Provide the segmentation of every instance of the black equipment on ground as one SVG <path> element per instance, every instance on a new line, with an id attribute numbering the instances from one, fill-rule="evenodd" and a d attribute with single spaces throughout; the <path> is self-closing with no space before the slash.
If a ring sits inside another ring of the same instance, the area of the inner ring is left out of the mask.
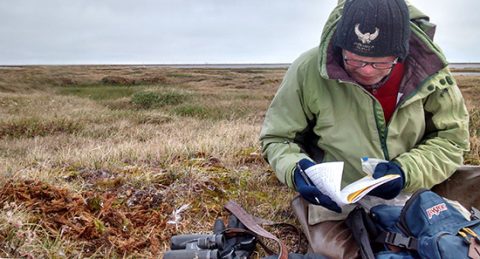
<path id="1" fill-rule="evenodd" d="M 226 227 L 221 219 L 217 219 L 214 225 L 213 234 L 192 234 L 171 236 L 171 251 L 165 252 L 163 259 L 185 259 L 189 258 L 208 259 L 215 259 L 219 258 L 224 259 L 233 259 L 248 258 L 255 248 L 257 239 L 254 234 L 247 229 L 234 215 L 230 215 L 227 227 Z"/>

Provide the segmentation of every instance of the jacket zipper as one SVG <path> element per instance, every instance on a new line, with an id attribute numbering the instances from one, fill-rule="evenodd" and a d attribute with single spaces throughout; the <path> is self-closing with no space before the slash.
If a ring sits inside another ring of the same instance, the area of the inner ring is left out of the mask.
<path id="1" fill-rule="evenodd" d="M 342 80 L 338 80 L 339 82 L 344 83 L 349 83 L 354 85 L 359 88 L 367 94 L 374 100 L 373 104 L 373 108 L 376 125 L 379 136 L 382 151 L 386 160 L 390 160 L 389 151 L 388 153 L 387 143 L 388 129 L 391 122 L 393 118 L 396 114 L 401 106 L 409 99 L 413 96 L 419 91 L 421 87 L 415 88 L 415 90 L 410 93 L 410 95 L 402 99 L 396 106 L 391 118 L 389 122 L 385 122 L 384 130 L 382 135 L 381 133 L 382 131 L 380 127 L 378 118 L 375 112 L 376 111 L 375 106 L 379 103 L 377 99 L 369 92 L 365 88 L 358 84 L 354 82 Z M 429 79 L 435 75 L 433 74 L 428 77 L 419 84 L 421 86 Z"/>
<path id="2" fill-rule="evenodd" d="M 384 156 L 384 157 L 386 160 L 390 160 L 386 142 L 387 137 L 388 133 L 388 124 L 385 124 L 384 122 L 383 135 L 382 132 L 381 126 L 380 126 L 378 117 L 375 112 L 376 110 L 376 105 L 378 105 L 379 104 L 378 99 L 377 101 L 375 97 L 373 97 L 374 99 L 373 107 L 377 129 L 379 135 L 381 146 Z"/>
<path id="3" fill-rule="evenodd" d="M 381 148 L 384 155 L 384 159 L 390 160 L 389 159 L 389 155 L 386 143 L 386 137 L 388 133 L 388 124 L 386 125 L 383 136 L 382 136 L 380 127 L 378 119 L 375 112 L 375 105 L 380 102 L 369 92 L 363 87 L 357 83 L 355 82 L 343 80 L 337 80 L 341 83 L 348 83 L 353 85 L 356 87 L 358 87 L 373 99 L 373 107 L 372 107 L 374 114 L 376 126 L 380 141 Z"/>
<path id="4" fill-rule="evenodd" d="M 361 85 L 355 84 L 355 85 L 361 89 L 370 96 L 373 100 L 372 109 L 373 111 L 376 124 L 377 130 L 379 137 L 382 151 L 384 155 L 384 159 L 389 160 L 389 154 L 386 143 L 386 137 L 388 133 L 388 124 L 385 124 L 383 132 L 383 135 L 380 125 L 378 117 L 376 113 L 376 105 L 379 104 L 381 105 L 375 97 L 363 87 Z M 383 107 L 382 110 L 383 112 Z"/>
<path id="5" fill-rule="evenodd" d="M 415 90 L 411 92 L 409 96 L 406 97 L 401 99 L 401 102 L 398 103 L 395 108 L 394 112 L 391 117 L 390 121 L 387 122 L 389 123 L 386 123 L 384 138 L 382 140 L 382 148 L 384 147 L 383 151 L 387 160 L 390 160 L 387 148 L 386 138 L 387 140 L 389 126 L 392 120 L 396 115 L 396 114 L 401 106 L 409 99 L 411 98 L 418 93 L 418 92 L 423 85 L 425 81 L 432 77 L 434 75 L 432 75 L 420 83 L 420 87 L 416 88 L 415 89 Z M 378 129 L 378 124 L 377 127 Z"/>

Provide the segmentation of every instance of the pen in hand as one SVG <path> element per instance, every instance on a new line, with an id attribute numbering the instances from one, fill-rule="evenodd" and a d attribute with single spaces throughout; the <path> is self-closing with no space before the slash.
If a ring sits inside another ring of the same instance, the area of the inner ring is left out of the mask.
<path id="1" fill-rule="evenodd" d="M 304 170 L 303 170 L 299 164 L 298 162 L 296 165 L 296 166 L 300 173 L 300 174 L 306 183 L 307 184 L 311 186 L 312 186 L 316 187 L 311 180 L 307 175 Z M 316 200 L 319 205 L 320 205 L 320 203 L 319 199 L 315 196 L 315 202 Z"/>

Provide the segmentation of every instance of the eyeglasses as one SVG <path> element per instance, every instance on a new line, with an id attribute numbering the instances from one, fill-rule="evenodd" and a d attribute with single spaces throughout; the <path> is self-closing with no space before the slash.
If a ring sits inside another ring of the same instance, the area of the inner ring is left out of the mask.
<path id="1" fill-rule="evenodd" d="M 344 56 L 343 61 L 348 65 L 359 68 L 366 67 L 364 66 L 371 65 L 373 68 L 378 69 L 390 69 L 397 64 L 398 60 L 398 58 L 391 62 L 370 62 L 353 59 L 350 59 Z"/>

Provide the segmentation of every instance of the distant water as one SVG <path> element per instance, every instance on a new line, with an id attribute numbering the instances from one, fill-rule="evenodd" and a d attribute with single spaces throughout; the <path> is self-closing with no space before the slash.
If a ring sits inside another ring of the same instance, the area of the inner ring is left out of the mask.
<path id="1" fill-rule="evenodd" d="M 290 63 L 269 63 L 267 64 L 172 64 L 158 65 L 159 66 L 163 66 L 179 68 L 288 68 L 290 65 Z M 450 68 L 462 69 L 471 68 L 480 68 L 480 63 L 449 63 Z"/>
<path id="2" fill-rule="evenodd" d="M 178 68 L 210 68 L 229 69 L 234 68 L 232 69 L 258 68 L 262 69 L 279 68 L 288 68 L 290 65 L 290 63 L 267 63 L 263 64 L 171 64 L 159 65 L 157 66 L 162 66 Z M 153 65 L 151 66 L 155 66 L 157 65 Z"/>
<path id="3" fill-rule="evenodd" d="M 461 69 L 479 69 L 480 67 L 480 63 L 450 63 L 449 66 L 450 68 Z M 480 76 L 480 72 L 453 72 L 454 75 L 475 76 Z"/>
<path id="4" fill-rule="evenodd" d="M 189 64 L 159 65 L 164 66 L 178 68 L 206 68 L 227 69 L 249 69 L 247 68 L 256 69 L 287 69 L 290 65 L 290 63 L 280 63 L 276 64 Z M 480 68 L 480 63 L 449 63 L 450 68 L 460 69 L 475 68 Z M 475 76 L 480 76 L 480 72 L 455 72 L 452 74 L 456 75 Z"/>
<path id="5" fill-rule="evenodd" d="M 269 63 L 267 64 L 173 64 L 157 65 L 160 66 L 164 66 L 178 68 L 288 68 L 290 65 L 290 63 Z M 449 63 L 450 68 L 462 69 L 471 68 L 480 68 L 480 63 Z M 157 66 L 156 64 L 151 66 Z M 151 65 L 146 65 L 149 66 Z"/>
<path id="6" fill-rule="evenodd" d="M 453 72 L 453 75 L 471 76 L 480 76 L 480 72 Z"/>
<path id="7" fill-rule="evenodd" d="M 480 68 L 480 63 L 451 63 L 449 64 L 450 68 L 462 69 L 471 68 Z"/>
<path id="8" fill-rule="evenodd" d="M 228 69 L 246 69 L 250 68 L 263 69 L 269 69 L 276 68 L 280 69 L 282 68 L 287 69 L 290 65 L 290 63 L 281 63 L 277 64 L 197 64 L 189 65 L 191 64 L 181 65 L 166 65 L 166 66 L 178 68 L 207 68 Z M 450 68 L 461 69 L 473 68 L 476 69 L 480 68 L 480 63 L 449 63 Z M 463 75 L 476 76 L 480 76 L 480 72 L 454 72 L 455 75 Z"/>
<path id="9" fill-rule="evenodd" d="M 142 65 L 136 64 L 112 65 L 104 64 L 106 65 L 98 65 L 92 64 L 92 66 L 115 66 L 148 67 L 161 67 L 184 68 L 204 68 L 227 69 L 287 69 L 290 65 L 290 63 L 270 63 L 258 64 L 253 63 L 251 64 L 146 64 Z M 449 63 L 450 68 L 461 69 L 465 69 L 472 68 L 476 69 L 480 68 L 480 63 Z M 0 64 L 0 69 L 11 69 L 9 70 L 21 69 L 24 67 L 20 65 L 2 66 Z M 455 72 L 454 75 L 476 75 L 480 76 L 480 72 Z"/>

